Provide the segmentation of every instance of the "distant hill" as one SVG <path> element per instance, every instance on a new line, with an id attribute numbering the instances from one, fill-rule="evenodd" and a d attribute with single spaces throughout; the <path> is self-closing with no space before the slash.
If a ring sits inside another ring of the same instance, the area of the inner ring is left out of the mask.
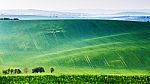
<path id="1" fill-rule="evenodd" d="M 28 9 L 24 10 L 0 10 L 0 18 L 19 18 L 21 20 L 41 20 L 58 19 L 97 19 L 114 20 L 118 20 L 135 21 L 141 21 L 143 22 L 150 21 L 150 19 L 149 18 L 145 18 L 150 16 L 150 13 L 148 9 L 142 10 L 112 10 L 96 9 L 85 9 L 67 10 L 51 11 L 40 10 L 32 9 Z"/>
<path id="2" fill-rule="evenodd" d="M 111 16 L 116 15 L 121 15 L 126 16 L 126 14 L 130 14 L 130 16 L 138 15 L 138 16 L 142 15 L 146 15 L 144 16 L 149 15 L 150 15 L 150 9 L 140 9 L 142 10 L 138 9 L 137 10 L 135 9 L 126 9 L 114 10 L 116 9 L 113 10 L 109 9 L 111 10 L 101 9 L 78 9 L 74 10 L 66 10 L 67 12 L 78 13 L 84 13 L 94 15 L 106 16 L 110 16 L 113 15 Z"/>
<path id="3" fill-rule="evenodd" d="M 130 16 L 150 16 L 150 13 L 148 12 L 138 12 L 134 11 L 136 12 L 133 11 L 131 12 L 121 12 L 113 14 L 113 15 L 117 15 Z"/>
<path id="4" fill-rule="evenodd" d="M 68 16 L 69 17 L 73 16 L 71 17 L 76 16 L 85 15 L 82 13 L 76 13 L 66 12 L 52 11 L 39 10 L 33 9 L 27 9 L 25 10 L 2 10 L 0 11 L 0 15 L 22 15 L 26 16 L 24 15 L 37 16 L 49 16 L 54 17 L 59 16 L 57 17 L 62 17 L 66 16 L 67 17 Z"/>

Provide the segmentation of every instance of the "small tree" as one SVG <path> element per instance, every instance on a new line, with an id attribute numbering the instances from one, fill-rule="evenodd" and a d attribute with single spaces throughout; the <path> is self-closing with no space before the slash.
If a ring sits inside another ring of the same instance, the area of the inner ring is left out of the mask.
<path id="1" fill-rule="evenodd" d="M 13 20 L 20 20 L 18 18 L 14 18 Z"/>
<path id="2" fill-rule="evenodd" d="M 51 73 L 55 72 L 54 71 L 54 68 L 52 68 L 54 67 L 50 68 Z"/>
<path id="3" fill-rule="evenodd" d="M 11 71 L 11 75 L 14 71 L 13 69 L 9 70 Z"/>
<path id="4" fill-rule="evenodd" d="M 27 74 L 28 72 L 28 68 L 24 68 L 24 73 Z"/>

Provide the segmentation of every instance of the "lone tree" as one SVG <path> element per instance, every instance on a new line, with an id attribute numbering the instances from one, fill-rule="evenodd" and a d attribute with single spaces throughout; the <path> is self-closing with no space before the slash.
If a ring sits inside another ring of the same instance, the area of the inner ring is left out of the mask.
<path id="1" fill-rule="evenodd" d="M 54 68 L 52 68 L 54 67 L 50 68 L 51 73 L 55 72 L 54 71 Z"/>

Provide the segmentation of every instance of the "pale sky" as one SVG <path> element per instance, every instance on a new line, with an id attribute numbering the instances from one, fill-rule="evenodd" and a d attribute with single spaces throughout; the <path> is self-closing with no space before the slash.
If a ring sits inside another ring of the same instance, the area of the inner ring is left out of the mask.
<path id="1" fill-rule="evenodd" d="M 34 9 L 51 10 L 66 10 L 70 9 L 68 10 L 75 9 L 150 9 L 150 0 L 0 0 L 0 10 L 17 9 Z"/>

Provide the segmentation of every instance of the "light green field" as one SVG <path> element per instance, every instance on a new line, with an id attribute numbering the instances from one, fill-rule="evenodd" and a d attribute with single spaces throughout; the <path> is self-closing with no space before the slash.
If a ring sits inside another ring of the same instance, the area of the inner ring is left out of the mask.
<path id="1" fill-rule="evenodd" d="M 27 20 L 25 21 L 0 21 L 0 69 L 15 68 L 19 68 L 24 69 L 22 68 L 28 67 L 30 70 L 38 66 L 43 66 L 46 70 L 45 74 L 49 74 L 49 68 L 54 67 L 56 71 L 55 72 L 56 75 L 67 74 L 108 74 L 139 75 L 143 74 L 147 75 L 150 74 L 150 23 L 137 22 L 119 21 L 95 20 Z"/>

